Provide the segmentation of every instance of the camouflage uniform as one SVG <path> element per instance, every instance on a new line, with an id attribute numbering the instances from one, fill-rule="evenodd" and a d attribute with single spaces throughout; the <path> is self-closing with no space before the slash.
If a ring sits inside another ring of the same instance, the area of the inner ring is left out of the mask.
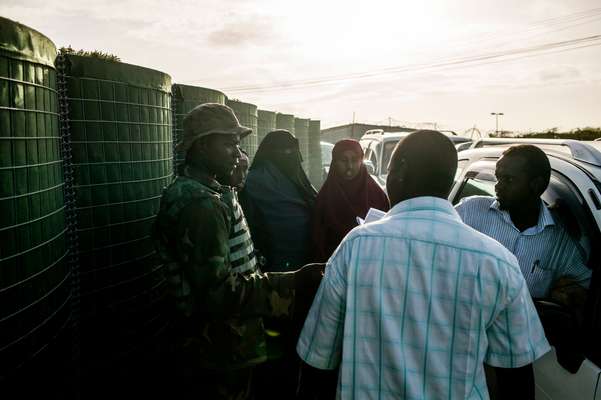
<path id="1" fill-rule="evenodd" d="M 290 317 L 294 306 L 294 273 L 277 273 L 263 274 L 258 268 L 248 228 L 234 191 L 218 183 L 184 175 L 176 178 L 163 194 L 160 211 L 155 224 L 155 236 L 158 249 L 167 267 L 170 291 L 176 310 L 175 332 L 176 336 L 174 340 L 179 361 L 195 369 L 210 370 L 211 381 L 217 386 L 224 385 L 233 389 L 232 379 L 250 380 L 250 369 L 248 375 L 242 371 L 266 360 L 266 346 L 262 316 Z M 246 398 L 240 392 L 218 398 Z M 223 378 L 221 384 L 214 374 L 220 370 Z M 248 389 L 248 384 L 240 382 L 239 387 Z"/>

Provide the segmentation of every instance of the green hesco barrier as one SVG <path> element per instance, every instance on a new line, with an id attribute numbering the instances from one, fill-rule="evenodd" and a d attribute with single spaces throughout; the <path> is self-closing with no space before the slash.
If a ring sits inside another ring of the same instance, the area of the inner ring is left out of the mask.
<path id="1" fill-rule="evenodd" d="M 295 119 L 294 115 L 290 114 L 277 113 L 276 118 L 276 129 L 283 129 L 287 130 L 294 135 L 295 133 Z"/>
<path id="2" fill-rule="evenodd" d="M 216 90 L 206 88 L 177 84 L 172 85 L 174 118 L 173 122 L 174 128 L 174 144 L 176 144 L 181 140 L 183 132 L 183 119 L 188 112 L 197 106 L 204 103 L 214 103 L 225 104 L 226 100 L 225 94 Z M 184 161 L 185 155 L 182 153 L 175 153 L 175 162 L 177 166 Z"/>
<path id="3" fill-rule="evenodd" d="M 303 167 L 306 173 L 308 172 L 309 158 L 308 160 L 309 137 L 309 119 L 299 118 L 295 118 L 295 135 L 299 142 L 300 151 L 303 159 Z"/>
<path id="4" fill-rule="evenodd" d="M 308 144 L 309 176 L 312 183 L 318 190 L 322 184 L 322 165 L 320 139 L 320 120 L 311 120 L 309 124 Z"/>
<path id="5" fill-rule="evenodd" d="M 67 97 L 69 108 L 69 120 L 78 224 L 81 294 L 81 347 L 83 368 L 99 367 L 115 362 L 153 342 L 166 326 L 164 303 L 166 289 L 163 267 L 158 260 L 150 235 L 155 216 L 158 211 L 162 190 L 173 178 L 173 153 L 171 95 L 171 78 L 164 73 L 137 66 L 82 56 L 66 55 L 64 68 L 67 78 Z"/>
<path id="6" fill-rule="evenodd" d="M 252 133 L 241 140 L 240 147 L 247 152 L 251 161 L 254 157 L 258 146 L 257 132 L 258 124 L 258 115 L 257 106 L 252 104 L 242 102 L 235 100 L 231 100 L 227 99 L 226 104 L 233 110 L 241 124 L 252 129 Z"/>
<path id="7" fill-rule="evenodd" d="M 259 146 L 266 134 L 276 129 L 276 113 L 271 111 L 262 110 L 258 110 L 258 119 L 257 142 Z"/>
<path id="8" fill-rule="evenodd" d="M 26 369 L 39 367 L 48 360 L 52 360 L 52 370 L 45 371 L 45 377 L 63 368 L 71 357 L 71 338 L 69 334 L 71 321 L 71 274 L 67 259 L 65 204 L 63 190 L 64 183 L 60 145 L 56 72 L 53 61 L 56 56 L 56 47 L 47 37 L 25 26 L 0 17 L 0 386 L 7 383 L 2 377 L 7 374 L 14 375 Z"/>

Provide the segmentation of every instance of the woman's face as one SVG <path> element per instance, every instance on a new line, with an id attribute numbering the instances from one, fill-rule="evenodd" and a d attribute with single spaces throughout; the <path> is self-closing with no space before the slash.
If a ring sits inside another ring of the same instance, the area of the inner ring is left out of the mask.
<path id="1" fill-rule="evenodd" d="M 344 150 L 334 161 L 334 166 L 338 175 L 339 176 L 346 180 L 351 180 L 355 178 L 359 172 L 361 167 L 362 159 L 360 155 L 355 152 L 351 150 Z"/>

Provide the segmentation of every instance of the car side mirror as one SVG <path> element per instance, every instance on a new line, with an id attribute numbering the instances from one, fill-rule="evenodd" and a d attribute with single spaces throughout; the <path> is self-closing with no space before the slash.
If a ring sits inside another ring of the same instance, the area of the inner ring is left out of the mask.
<path id="1" fill-rule="evenodd" d="M 363 162 L 367 170 L 367 171 L 370 175 L 374 175 L 376 170 L 374 165 L 372 161 L 370 160 L 364 160 Z"/>

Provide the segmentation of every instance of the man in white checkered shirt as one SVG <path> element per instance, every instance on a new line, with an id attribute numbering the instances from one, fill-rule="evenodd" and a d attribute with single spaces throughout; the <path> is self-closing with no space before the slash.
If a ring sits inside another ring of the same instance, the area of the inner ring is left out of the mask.
<path id="1" fill-rule="evenodd" d="M 379 221 L 357 227 L 345 238 L 328 262 L 325 275 L 303 328 L 297 347 L 298 354 L 310 366 L 320 369 L 340 368 L 337 397 L 347 399 L 488 399 L 483 363 L 508 369 L 527 366 L 550 350 L 515 256 L 497 242 L 465 225 L 446 198 L 451 187 L 457 164 L 456 151 L 448 138 L 438 132 L 420 131 L 405 138 L 394 151 L 389 170 L 387 189 L 393 208 Z"/>

